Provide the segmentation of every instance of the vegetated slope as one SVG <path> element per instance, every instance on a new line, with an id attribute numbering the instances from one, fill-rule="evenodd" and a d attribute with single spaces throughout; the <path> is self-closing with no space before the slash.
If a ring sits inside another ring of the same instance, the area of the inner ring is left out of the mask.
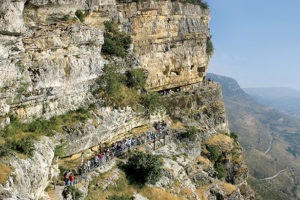
<path id="1" fill-rule="evenodd" d="M 291 88 L 283 87 L 276 87 L 272 88 L 245 88 L 244 90 L 253 98 L 260 103 L 280 110 L 294 116 L 298 118 L 300 118 L 300 91 Z"/>
<path id="2" fill-rule="evenodd" d="M 258 103 L 243 91 L 234 79 L 213 74 L 208 74 L 208 78 L 221 83 L 224 100 L 231 130 L 238 134 L 240 142 L 244 148 L 245 154 L 245 159 L 250 171 L 250 182 L 251 186 L 262 199 L 299 199 L 298 178 L 299 180 L 300 168 L 299 160 L 300 148 L 299 142 L 300 136 L 300 122 L 298 119 L 262 105 Z M 274 176 L 280 171 L 288 167 L 288 169 L 274 178 L 269 180 L 260 180 L 265 178 Z"/>
<path id="3" fill-rule="evenodd" d="M 229 199 L 233 200 L 254 199 L 254 194 L 247 184 L 248 170 L 244 163 L 241 148 L 235 137 L 230 137 L 224 106 L 219 85 L 203 81 L 209 61 L 213 53 L 213 47 L 209 30 L 210 12 L 206 3 L 202 0 L 194 1 L 181 0 L 177 1 L 50 1 L 34 0 L 20 1 L 2 0 L 0 7 L 0 59 L 0 128 L 0 173 L 0 199 L 60 199 L 63 187 L 63 172 L 71 169 L 78 178 L 83 170 L 77 166 L 86 163 L 87 159 L 95 158 L 96 152 L 115 147 L 116 141 L 121 142 L 123 150 L 130 138 L 143 138 L 148 131 L 149 150 L 156 149 L 152 153 L 158 153 L 156 143 L 159 138 L 149 133 L 157 133 L 152 122 L 164 120 L 170 127 L 169 141 L 164 140 L 166 150 L 159 149 L 161 156 L 165 156 L 164 176 L 157 188 L 143 190 L 148 194 L 152 192 L 159 195 L 147 199 L 175 199 L 174 195 L 184 199 Z M 86 177 L 74 187 L 69 187 L 74 199 L 87 194 L 90 177 Z M 108 183 L 103 190 L 97 183 L 89 188 L 100 188 L 99 195 L 90 195 L 93 199 L 105 198 L 102 191 L 108 188 Z M 57 182 L 58 186 L 54 192 L 51 188 Z M 90 172 L 95 176 L 101 175 L 102 171 L 98 173 Z M 126 177 L 120 173 L 120 180 Z"/>

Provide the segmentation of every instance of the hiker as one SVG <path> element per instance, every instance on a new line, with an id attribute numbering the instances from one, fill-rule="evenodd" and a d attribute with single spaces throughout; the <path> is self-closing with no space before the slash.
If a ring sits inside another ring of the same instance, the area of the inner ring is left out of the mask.
<path id="1" fill-rule="evenodd" d="M 78 169 L 78 173 L 80 176 L 80 181 L 81 181 L 83 173 L 82 170 L 82 168 L 79 164 Z"/>
<path id="2" fill-rule="evenodd" d="M 91 168 L 91 161 L 89 159 L 86 164 L 87 166 L 87 171 L 90 172 Z"/>
<path id="3" fill-rule="evenodd" d="M 94 158 L 95 166 L 96 167 L 100 166 L 99 165 L 99 158 L 97 154 Z"/>
<path id="4" fill-rule="evenodd" d="M 84 162 L 84 152 L 82 152 L 81 155 L 81 164 L 85 163 Z"/>
<path id="5" fill-rule="evenodd" d="M 67 180 L 67 186 L 71 185 L 70 184 L 70 175 L 72 174 L 71 170 L 68 170 L 68 172 L 66 176 Z"/>
<path id="6" fill-rule="evenodd" d="M 75 178 L 72 172 L 69 177 L 70 185 L 72 185 L 73 187 Z"/>
<path id="7" fill-rule="evenodd" d="M 69 170 L 67 171 L 65 171 L 64 174 L 64 181 L 66 186 L 69 186 L 70 182 L 69 183 L 69 178 L 71 171 Z"/>
<path id="8" fill-rule="evenodd" d="M 68 198 L 69 192 L 67 187 L 65 187 L 62 193 L 63 199 L 63 200 L 67 200 Z"/>

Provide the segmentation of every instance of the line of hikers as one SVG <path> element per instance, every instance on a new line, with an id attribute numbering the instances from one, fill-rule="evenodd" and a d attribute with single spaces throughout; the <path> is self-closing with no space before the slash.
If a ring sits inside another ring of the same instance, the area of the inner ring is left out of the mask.
<path id="1" fill-rule="evenodd" d="M 70 170 L 64 172 L 64 181 L 66 186 L 77 184 L 83 178 L 85 173 L 90 171 L 98 167 L 102 167 L 116 156 L 118 157 L 123 155 L 125 151 L 130 150 L 135 150 L 138 146 L 153 142 L 160 142 L 160 140 L 170 133 L 169 132 L 167 125 L 164 121 L 157 121 L 159 122 L 154 122 L 153 126 L 155 130 L 150 130 L 138 136 L 130 138 L 125 138 L 112 144 L 108 147 L 104 148 L 104 151 L 100 148 L 98 153 L 93 157 L 89 159 L 85 162 L 85 156 L 83 152 L 81 155 L 81 162 L 77 169 L 77 173 L 79 177 L 74 176 L 74 173 Z M 155 144 L 154 147 L 155 149 Z"/>

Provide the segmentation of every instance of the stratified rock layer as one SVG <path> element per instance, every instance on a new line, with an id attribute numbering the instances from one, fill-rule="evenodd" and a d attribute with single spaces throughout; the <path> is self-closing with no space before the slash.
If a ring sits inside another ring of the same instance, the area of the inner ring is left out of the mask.
<path id="1" fill-rule="evenodd" d="M 209 26 L 209 10 L 197 5 L 168 0 L 164 1 L 145 0 L 147 1 L 84 0 L 2 0 L 0 7 L 0 126 L 8 124 L 10 120 L 9 115 L 13 114 L 26 121 L 41 117 L 48 118 L 95 103 L 98 108 L 90 111 L 92 117 L 85 123 L 78 123 L 71 127 L 63 127 L 63 133 L 56 133 L 54 138 L 43 137 L 35 144 L 36 148 L 32 158 L 21 159 L 17 155 L 4 161 L 14 170 L 6 184 L 0 186 L 0 199 L 39 199 L 47 196 L 44 191 L 52 176 L 56 175 L 53 161 L 56 144 L 64 145 L 64 156 L 76 154 L 105 142 L 109 143 L 123 137 L 126 133 L 134 128 L 147 124 L 151 126 L 153 122 L 164 118 L 171 123 L 168 116 L 146 116 L 129 108 L 117 109 L 103 107 L 102 100 L 95 97 L 93 92 L 99 87 L 96 80 L 101 78 L 103 66 L 111 61 L 125 63 L 129 67 L 143 67 L 147 73 L 147 89 L 158 91 L 171 89 L 176 92 L 164 97 L 173 105 L 172 115 L 181 119 L 184 126 L 195 126 L 202 134 L 201 141 L 191 144 L 188 152 L 192 160 L 201 156 L 204 143 L 218 132 L 229 133 L 219 87 L 215 84 L 205 85 L 200 83 L 204 78 L 210 57 L 207 53 L 207 41 L 210 37 Z M 210 161 L 205 171 L 201 165 L 197 170 L 192 170 L 191 162 L 184 166 L 178 164 L 185 161 L 179 156 L 179 160 L 165 159 L 166 166 L 176 166 L 176 174 L 183 172 L 180 181 L 186 180 L 193 193 L 190 198 L 199 199 L 196 193 L 205 184 L 210 184 L 209 189 L 205 190 L 205 197 L 217 198 L 215 194 L 221 194 L 228 199 L 242 199 L 238 187 L 230 195 L 220 187 L 222 181 L 217 184 L 205 182 L 213 168 Z M 104 42 L 104 21 L 113 20 L 121 29 L 132 36 L 133 43 L 128 51 L 129 56 L 125 59 L 102 56 L 101 49 Z M 248 170 L 243 170 L 240 175 L 233 174 L 227 178 L 239 186 L 245 183 Z M 233 173 L 236 166 L 244 166 L 242 161 L 238 163 L 228 162 L 226 168 Z M 167 155 L 173 150 L 168 148 L 168 152 L 159 152 Z M 164 188 L 163 179 L 160 186 Z M 174 151 L 182 151 L 175 147 Z M 77 13 L 83 13 L 81 18 Z M 165 177 L 165 181 L 172 181 Z M 244 195 L 245 199 L 250 195 Z"/>
<path id="2" fill-rule="evenodd" d="M 95 80 L 99 76 L 106 61 L 101 57 L 101 48 L 104 41 L 103 33 L 104 29 L 103 21 L 112 20 L 119 23 L 120 28 L 131 35 L 133 39 L 133 55 L 134 65 L 146 69 L 148 73 L 147 86 L 153 90 L 160 90 L 182 86 L 198 82 L 202 80 L 206 70 L 209 58 L 206 52 L 206 42 L 209 36 L 209 10 L 202 8 L 198 5 L 167 1 L 124 2 L 108 1 L 61 1 L 57 2 L 32 0 L 26 1 L 13 1 L 5 0 L 0 7 L 3 16 L 0 20 L 1 30 L 0 53 L 0 89 L 1 93 L 0 108 L 0 115 L 4 117 L 10 112 L 17 114 L 20 118 L 27 119 L 41 116 L 50 117 L 95 102 L 91 89 L 97 87 Z M 79 10 L 85 15 L 84 22 L 82 24 L 74 13 Z"/>

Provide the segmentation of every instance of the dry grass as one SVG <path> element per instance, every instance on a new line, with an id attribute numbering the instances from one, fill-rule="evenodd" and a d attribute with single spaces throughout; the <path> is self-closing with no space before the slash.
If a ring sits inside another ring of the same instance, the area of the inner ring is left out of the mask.
<path id="1" fill-rule="evenodd" d="M 228 195 L 232 194 L 237 189 L 236 186 L 229 183 L 225 183 L 225 182 L 219 185 L 221 186 L 221 187 L 227 194 Z"/>
<path id="2" fill-rule="evenodd" d="M 86 200 L 107 200 L 108 197 L 113 195 L 122 196 L 122 195 L 131 196 L 136 193 L 139 193 L 150 200 L 186 200 L 186 198 L 181 197 L 177 197 L 176 195 L 164 190 L 160 188 L 156 188 L 147 186 L 141 187 L 129 183 L 125 175 L 122 171 L 118 171 L 119 175 L 119 179 L 115 180 L 115 184 L 108 186 L 108 188 L 103 191 L 103 185 L 106 181 L 104 180 L 108 180 L 117 172 L 114 170 L 110 170 L 96 178 L 90 183 L 89 190 Z M 191 191 L 187 188 L 181 192 L 185 195 L 190 195 Z"/>
<path id="3" fill-rule="evenodd" d="M 189 188 L 186 187 L 184 188 L 180 191 L 180 195 L 188 198 L 192 196 L 193 195 L 193 191 Z"/>
<path id="4" fill-rule="evenodd" d="M 0 163 L 0 184 L 3 184 L 1 185 L 5 184 L 8 179 L 10 175 L 13 170 L 13 168 L 3 163 Z"/>
<path id="5" fill-rule="evenodd" d="M 209 189 L 210 185 L 206 185 L 204 186 L 203 186 L 197 189 L 197 191 L 196 191 L 201 200 L 207 200 L 207 196 L 204 194 L 206 190 L 207 191 Z"/>
<path id="6" fill-rule="evenodd" d="M 54 190 L 51 190 L 47 191 L 48 196 L 49 194 L 50 200 L 55 200 L 56 199 L 56 195 Z"/>
<path id="7" fill-rule="evenodd" d="M 131 131 L 133 135 L 139 135 L 144 133 L 148 131 L 151 127 L 150 128 L 149 124 L 145 124 L 147 125 L 143 125 L 132 129 Z"/>
<path id="8" fill-rule="evenodd" d="M 202 156 L 200 156 L 196 158 L 197 165 L 198 164 L 203 164 L 205 169 L 209 167 L 211 163 L 210 160 Z"/>
<path id="9" fill-rule="evenodd" d="M 186 200 L 186 198 L 178 197 L 175 195 L 164 190 L 160 188 L 148 187 L 144 187 L 140 192 L 142 195 L 146 197 L 150 200 L 159 200 L 157 199 L 166 200 Z"/>
<path id="10" fill-rule="evenodd" d="M 176 122 L 175 122 L 170 125 L 170 129 L 180 129 L 178 130 L 182 129 L 185 129 L 185 127 L 182 122 L 178 121 Z"/>
<path id="11" fill-rule="evenodd" d="M 17 153 L 18 158 L 23 159 L 27 159 L 29 157 L 26 155 L 21 153 Z"/>
<path id="12" fill-rule="evenodd" d="M 229 151 L 232 149 L 233 145 L 232 145 L 234 141 L 233 140 L 233 139 L 226 135 L 222 134 L 216 134 L 209 138 L 209 139 L 206 143 L 213 146 L 219 146 L 222 150 Z"/>
<path id="13" fill-rule="evenodd" d="M 1 136 L 0 137 L 0 145 L 2 145 L 6 143 L 5 139 Z"/>
<path id="14" fill-rule="evenodd" d="M 17 142 L 22 140 L 30 136 L 32 136 L 36 138 L 37 139 L 41 136 L 34 135 L 34 134 L 30 132 L 26 132 L 20 131 L 22 132 L 17 133 L 6 138 L 8 142 L 9 141 L 15 141 Z"/>
<path id="15" fill-rule="evenodd" d="M 146 152 L 146 150 L 144 146 L 138 146 L 137 149 L 137 151 L 144 152 Z"/>
<path id="16" fill-rule="evenodd" d="M 130 196 L 134 194 L 138 189 L 138 188 L 133 185 L 130 185 L 128 181 L 125 176 L 125 174 L 121 172 L 119 175 L 119 179 L 115 181 L 115 185 L 108 186 L 108 188 L 104 190 L 102 188 L 103 185 L 101 183 L 104 183 L 106 179 L 107 180 L 115 174 L 115 170 L 111 170 L 101 175 L 90 183 L 88 195 L 87 194 L 86 200 L 107 200 L 108 197 L 114 195 L 120 196 L 122 195 L 126 195 Z M 100 183 L 101 186 L 97 186 L 97 183 Z"/>
<path id="17" fill-rule="evenodd" d="M 67 157 L 63 159 L 60 159 L 58 163 L 60 167 L 61 166 L 62 166 L 68 169 L 76 169 L 81 162 L 80 155 L 82 154 L 77 154 L 70 157 Z"/>

